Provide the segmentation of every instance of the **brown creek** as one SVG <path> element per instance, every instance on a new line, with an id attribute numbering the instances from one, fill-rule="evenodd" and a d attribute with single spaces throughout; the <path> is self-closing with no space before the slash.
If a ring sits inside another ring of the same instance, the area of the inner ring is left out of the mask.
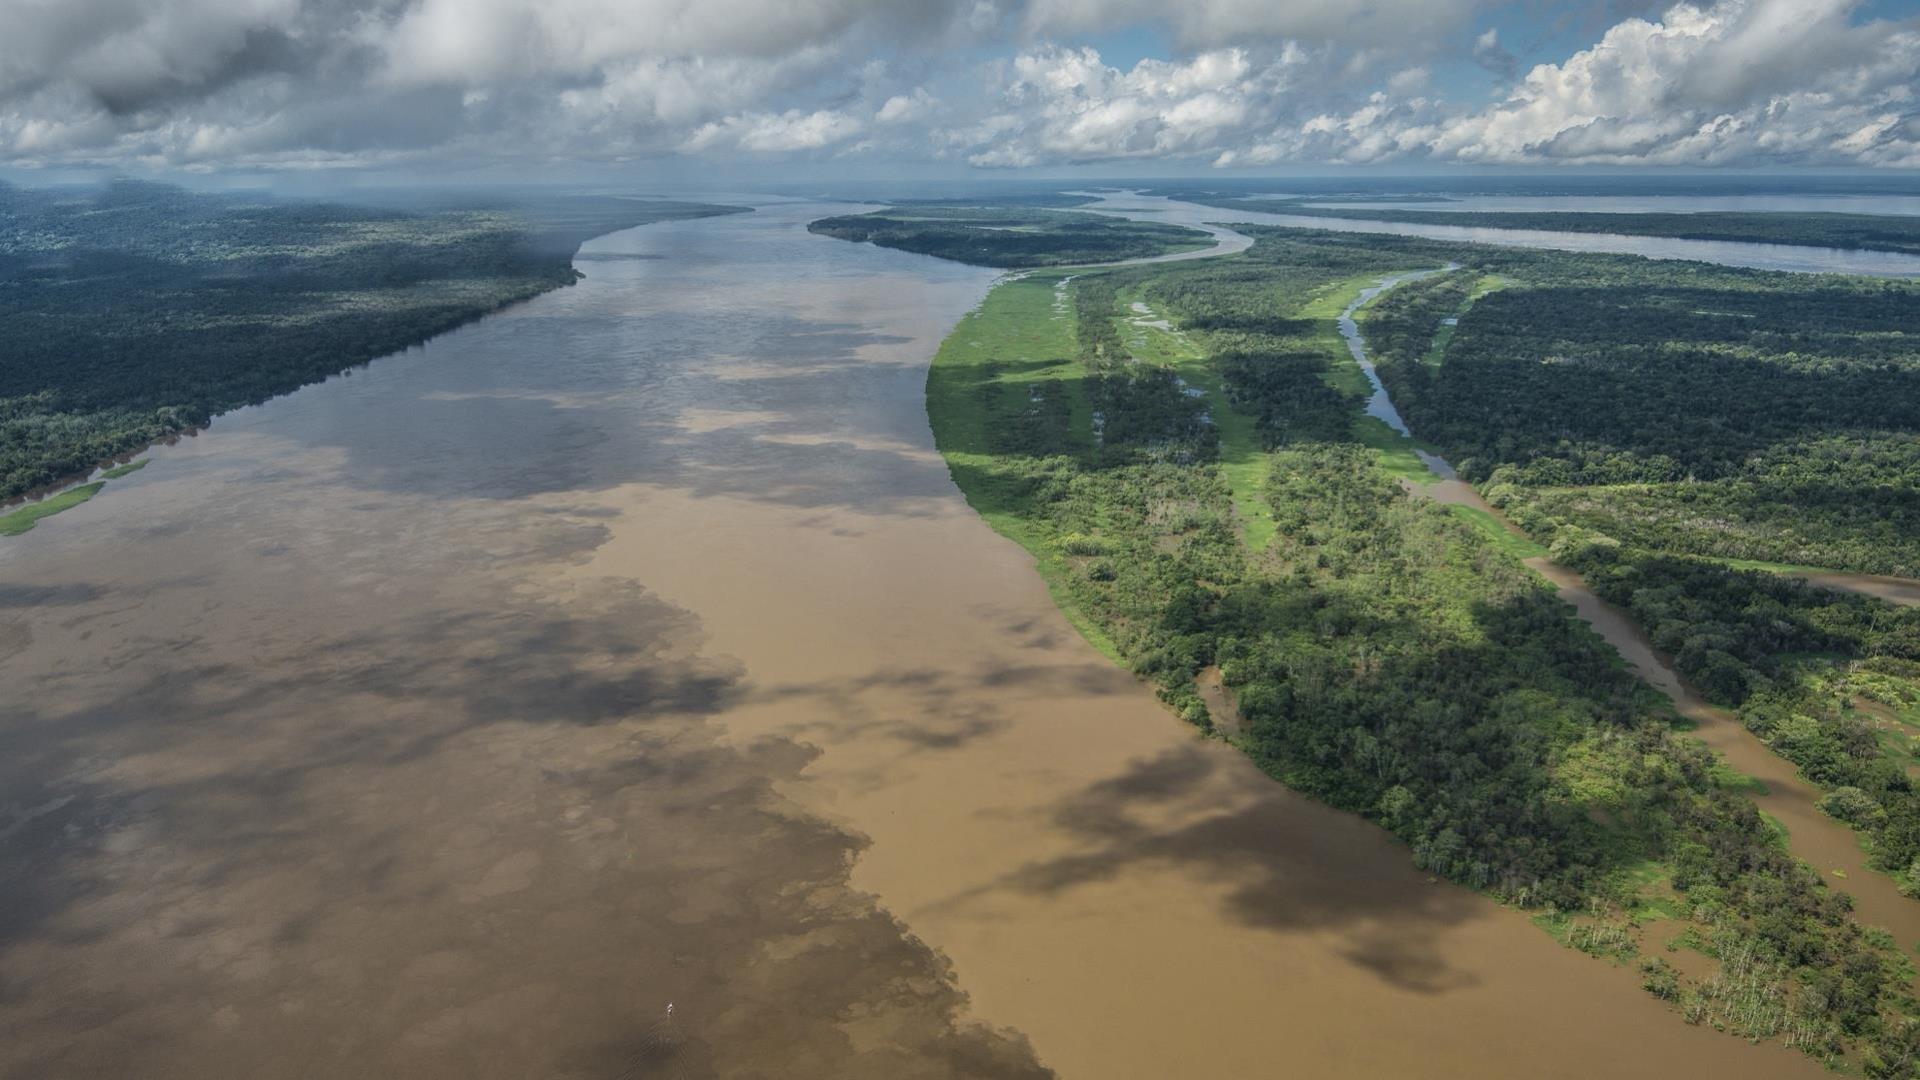
<path id="1" fill-rule="evenodd" d="M 1831 571 L 1808 571 L 1794 574 L 1814 585 L 1859 593 L 1904 606 L 1920 606 L 1920 581 L 1891 577 Z"/>
<path id="2" fill-rule="evenodd" d="M 939 339 L 994 281 L 991 273 L 806 234 L 806 221 L 844 208 L 771 203 L 755 214 L 652 226 L 595 240 L 587 280 L 326 383 L 224 417 L 92 500 L 0 545 L 0 1069 L 4 1077 L 1023 1077 L 1465 1077 L 1821 1076 L 1809 1059 L 1691 1027 L 1638 988 L 1636 974 L 1560 947 L 1518 913 L 1414 871 L 1408 852 L 1379 829 L 1296 796 L 1221 743 L 1201 739 L 1073 633 L 1018 547 L 993 534 L 959 497 L 930 441 L 921 394 Z"/>

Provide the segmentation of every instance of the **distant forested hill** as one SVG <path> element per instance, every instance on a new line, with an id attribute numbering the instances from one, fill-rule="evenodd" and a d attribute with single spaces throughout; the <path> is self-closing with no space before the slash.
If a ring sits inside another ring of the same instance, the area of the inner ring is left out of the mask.
<path id="1" fill-rule="evenodd" d="M 163 185 L 122 181 L 103 190 L 64 191 L 0 186 L 0 501 L 86 472 L 101 461 L 208 422 L 216 414 L 282 394 L 576 279 L 570 260 L 581 242 L 594 235 L 654 221 L 734 212 L 733 207 L 598 197 L 550 198 L 524 206 L 424 212 L 196 194 Z"/>
<path id="2" fill-rule="evenodd" d="M 854 242 L 865 242 L 975 265 L 1014 268 L 1107 263 L 1212 246 L 1212 237 L 1203 231 L 1170 224 L 1134 221 L 1098 214 L 1007 205 L 989 199 L 990 205 L 911 204 L 866 214 L 831 217 L 811 222 L 808 231 Z"/>

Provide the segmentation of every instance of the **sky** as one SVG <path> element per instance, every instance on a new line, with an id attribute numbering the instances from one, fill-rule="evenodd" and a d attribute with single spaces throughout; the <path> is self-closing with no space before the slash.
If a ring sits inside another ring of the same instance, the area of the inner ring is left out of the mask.
<path id="1" fill-rule="evenodd" d="M 1508 166 L 1920 168 L 1920 0 L 1724 0 L 1676 5 L 1645 0 L 1365 0 L 1344 6 L 1319 0 L 0 0 L 0 165 L 11 172 L 81 168 L 285 172 L 456 167 L 538 170 L 564 165 L 686 173 L 725 169 L 863 176 L 897 171 L 1018 176 L 1063 167 L 1230 175 L 1289 168 Z"/>

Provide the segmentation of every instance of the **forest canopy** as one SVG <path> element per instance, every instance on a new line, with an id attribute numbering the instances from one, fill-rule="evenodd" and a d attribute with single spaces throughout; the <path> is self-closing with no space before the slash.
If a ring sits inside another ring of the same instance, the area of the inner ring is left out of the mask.
<path id="1" fill-rule="evenodd" d="M 1494 494 L 1514 492 L 1542 511 L 1638 545 L 1686 554 L 1911 576 L 1920 575 L 1920 284 L 1904 281 L 1766 272 L 1619 256 L 1515 251 L 1450 244 L 1464 269 L 1384 298 L 1370 313 L 1368 333 L 1398 408 L 1419 436 L 1442 447 L 1462 474 Z M 1467 302 L 1467 294 L 1489 274 L 1501 285 Z"/>

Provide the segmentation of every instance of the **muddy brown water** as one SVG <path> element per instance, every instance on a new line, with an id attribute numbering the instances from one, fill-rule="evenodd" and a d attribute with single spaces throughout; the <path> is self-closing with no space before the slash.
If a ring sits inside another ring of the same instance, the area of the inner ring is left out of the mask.
<path id="1" fill-rule="evenodd" d="M 1859 593 L 1905 606 L 1920 606 L 1920 581 L 1891 577 L 1831 571 L 1811 571 L 1792 574 L 1820 587 Z"/>
<path id="2" fill-rule="evenodd" d="M 804 222 L 841 208 L 773 204 L 752 215 L 652 226 L 595 241 L 587 280 L 327 383 L 225 417 L 83 505 L 0 547 L 0 1074 L 9 1077 L 1026 1077 L 1464 1077 L 1819 1076 L 1809 1059 L 1690 1027 L 1638 988 L 1636 975 L 1559 947 L 1518 914 L 1414 871 L 1407 851 L 1375 827 L 1296 797 L 1222 744 L 1201 740 L 1073 633 L 1018 548 L 991 533 L 957 495 L 927 433 L 921 390 L 935 344 L 994 280 L 977 270 L 806 234 Z"/>
<path id="3" fill-rule="evenodd" d="M 1728 710 L 1709 704 L 1675 672 L 1626 613 L 1596 597 L 1577 574 L 1545 558 L 1528 559 L 1526 564 L 1550 580 L 1585 621 L 1610 643 L 1643 679 L 1668 696 L 1680 714 L 1697 724 L 1693 733 L 1741 772 L 1760 781 L 1767 790 L 1752 796 L 1757 805 L 1787 828 L 1791 851 L 1825 876 L 1829 886 L 1852 895 L 1860 922 L 1889 929 L 1906 950 L 1920 944 L 1920 903 L 1901 895 L 1891 878 L 1868 867 L 1866 855 L 1852 830 L 1815 808 L 1820 792 L 1802 779 L 1794 765 L 1771 751 Z"/>

